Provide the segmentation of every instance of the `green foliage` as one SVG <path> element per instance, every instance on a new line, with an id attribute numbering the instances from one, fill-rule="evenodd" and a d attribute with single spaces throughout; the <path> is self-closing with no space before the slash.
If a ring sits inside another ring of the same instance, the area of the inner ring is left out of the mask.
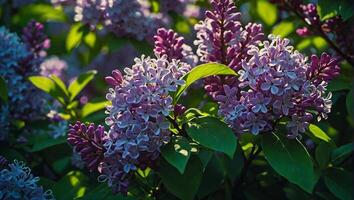
<path id="1" fill-rule="evenodd" d="M 258 0 L 257 3 L 257 12 L 259 16 L 266 25 L 272 25 L 276 22 L 277 18 L 277 9 L 275 5 L 265 0 Z"/>
<path id="2" fill-rule="evenodd" d="M 177 91 L 174 96 L 174 102 L 177 103 L 180 97 L 187 88 L 195 82 L 203 78 L 214 75 L 237 75 L 232 69 L 224 65 L 216 63 L 209 63 L 207 64 L 203 64 L 198 66 L 194 68 L 189 72 L 185 75 L 184 75 L 182 79 L 185 80 L 185 85 L 179 87 Z"/>
<path id="3" fill-rule="evenodd" d="M 97 71 L 93 70 L 87 72 L 82 74 L 73 81 L 72 82 L 69 86 L 68 88 L 69 96 L 70 101 L 74 100 L 74 99 L 94 77 L 97 73 Z"/>
<path id="4" fill-rule="evenodd" d="M 315 173 L 314 168 L 311 157 L 303 145 L 296 139 L 293 140 L 285 138 L 282 133 L 278 134 L 274 133 L 262 135 L 262 144 L 263 150 L 265 157 L 274 170 L 287 179 L 291 182 L 299 186 L 303 189 L 309 193 L 312 193 L 314 187 L 318 179 Z"/>
<path id="5" fill-rule="evenodd" d="M 346 159 L 353 154 L 353 143 L 348 143 L 350 144 L 347 144 L 337 148 L 332 152 L 331 159 L 334 164 L 336 164 L 340 163 Z"/>
<path id="6" fill-rule="evenodd" d="M 82 41 L 83 37 L 83 33 L 82 28 L 83 26 L 79 23 L 73 25 L 72 26 L 67 36 L 66 41 L 66 50 L 69 52 L 74 48 L 78 46 Z"/>
<path id="7" fill-rule="evenodd" d="M 97 102 L 89 102 L 83 106 L 82 110 L 81 111 L 81 117 L 84 118 L 85 118 L 93 113 L 94 113 L 105 108 L 108 104 L 109 106 L 109 101 L 101 101 Z"/>
<path id="8" fill-rule="evenodd" d="M 353 184 L 352 182 L 353 178 L 353 174 L 345 171 L 343 169 L 335 168 L 332 168 L 328 169 L 324 178 L 325 182 L 325 183 L 330 191 L 338 198 L 342 200 L 351 200 L 353 196 L 352 195 Z"/>
<path id="9" fill-rule="evenodd" d="M 192 148 L 189 143 L 189 142 L 186 138 L 182 137 L 176 137 L 172 142 L 164 147 L 161 152 L 162 155 L 165 159 L 168 162 L 173 166 L 182 174 L 184 173 L 185 169 L 186 166 L 191 154 L 191 150 Z"/>
<path id="10" fill-rule="evenodd" d="M 7 85 L 5 81 L 1 76 L 0 78 L 0 97 L 6 104 L 8 101 L 8 94 Z"/>
<path id="11" fill-rule="evenodd" d="M 166 162 L 161 162 L 160 171 L 160 176 L 165 187 L 174 195 L 182 200 L 193 200 L 198 191 L 199 186 L 202 178 L 203 168 L 201 161 L 196 157 L 192 156 L 189 161 L 186 168 L 184 173 L 180 175 L 180 173 L 177 169 Z"/>
<path id="12" fill-rule="evenodd" d="M 31 81 L 33 85 L 47 93 L 57 100 L 61 103 L 65 105 L 66 101 L 64 97 L 65 97 L 62 90 L 59 85 L 57 85 L 55 81 L 54 81 L 50 78 L 42 76 L 31 76 L 30 78 L 29 76 L 29 81 Z"/>
<path id="13" fill-rule="evenodd" d="M 226 154 L 232 159 L 236 149 L 237 144 L 237 140 L 231 128 L 230 129 L 227 125 L 216 118 L 212 117 L 200 117 L 202 118 L 197 118 L 191 121 L 188 128 L 186 129 L 189 136 L 203 146 L 204 146 L 213 150 L 222 152 Z"/>
<path id="14" fill-rule="evenodd" d="M 275 26 L 274 27 L 272 31 L 272 34 L 277 35 L 281 35 L 279 36 L 285 37 L 292 33 L 295 29 L 295 24 L 293 22 L 289 21 L 284 21 L 280 23 Z"/>
<path id="15" fill-rule="evenodd" d="M 329 142 L 331 139 L 328 135 L 317 126 L 313 124 L 311 124 L 309 125 L 309 129 L 311 136 L 312 136 L 321 140 L 326 141 L 324 142 Z"/>

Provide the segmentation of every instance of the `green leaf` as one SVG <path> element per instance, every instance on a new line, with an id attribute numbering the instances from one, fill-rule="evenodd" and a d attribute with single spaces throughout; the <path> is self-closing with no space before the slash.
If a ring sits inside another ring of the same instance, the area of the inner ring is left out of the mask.
<path id="1" fill-rule="evenodd" d="M 132 197 L 128 195 L 129 196 L 124 196 L 120 194 L 115 194 L 111 191 L 113 190 L 106 185 L 108 184 L 101 183 L 96 187 L 88 192 L 82 197 L 77 198 L 75 199 L 86 200 L 96 200 L 100 199 L 109 200 L 134 200 L 136 199 Z"/>
<path id="2" fill-rule="evenodd" d="M 50 147 L 61 144 L 66 143 L 66 139 L 65 137 L 61 137 L 53 139 L 52 137 L 47 134 L 38 134 L 40 135 L 36 135 L 30 138 L 29 139 L 29 144 L 31 144 L 33 145 L 31 149 L 29 150 L 32 152 L 37 152 Z"/>
<path id="3" fill-rule="evenodd" d="M 330 161 L 332 149 L 333 151 L 334 147 L 331 143 L 324 142 L 320 142 L 316 149 L 315 153 L 317 162 L 319 165 L 321 169 L 323 169 L 327 168 Z"/>
<path id="4" fill-rule="evenodd" d="M 333 79 L 335 80 L 331 80 L 328 85 L 327 89 L 332 92 L 337 91 L 345 90 L 349 90 L 351 89 L 351 85 L 350 82 L 345 81 L 340 79 Z"/>
<path id="5" fill-rule="evenodd" d="M 326 142 L 332 141 L 331 140 L 331 138 L 317 126 L 313 124 L 310 124 L 309 127 L 310 134 L 311 132 L 313 136 Z"/>
<path id="6" fill-rule="evenodd" d="M 262 20 L 263 21 L 269 26 L 273 25 L 276 22 L 277 18 L 277 9 L 275 5 L 265 0 L 258 0 L 257 3 L 257 12 L 259 16 Z"/>
<path id="7" fill-rule="evenodd" d="M 191 70 L 190 72 L 183 76 L 183 80 L 185 80 L 185 85 L 179 87 L 174 97 L 174 103 L 177 103 L 179 98 L 183 93 L 190 85 L 196 81 L 209 76 L 216 75 L 237 75 L 235 71 L 234 71 L 230 68 L 228 66 L 216 63 L 209 63 L 207 64 L 203 64 L 196 67 Z"/>
<path id="8" fill-rule="evenodd" d="M 294 23 L 290 21 L 284 21 L 280 23 L 275 26 L 272 31 L 272 34 L 276 35 L 280 35 L 281 37 L 285 37 L 292 33 L 295 29 Z"/>
<path id="9" fill-rule="evenodd" d="M 89 102 L 83 106 L 82 111 L 82 115 L 81 113 L 82 118 L 85 118 L 91 114 L 101 110 L 105 108 L 110 102 L 108 101 L 102 101 L 100 102 Z"/>
<path id="10" fill-rule="evenodd" d="M 219 151 L 225 153 L 231 158 L 233 158 L 237 145 L 237 139 L 231 128 L 229 128 L 226 124 L 222 122 L 218 119 L 213 117 L 200 117 L 202 118 L 197 118 L 193 120 L 189 123 L 189 127 L 187 127 L 187 134 L 196 141 L 202 145 L 213 150 Z"/>
<path id="11" fill-rule="evenodd" d="M 65 83 L 58 77 L 56 75 L 52 74 L 51 76 L 50 74 L 50 77 L 54 82 L 62 91 L 66 96 L 67 98 L 69 95 L 69 94 L 66 87 Z"/>
<path id="12" fill-rule="evenodd" d="M 97 71 L 95 70 L 91 70 L 87 72 L 82 74 L 71 83 L 68 89 L 69 94 L 70 98 L 70 101 L 73 101 L 74 99 L 81 91 L 94 77 L 97 73 Z"/>
<path id="13" fill-rule="evenodd" d="M 69 52 L 74 48 L 78 46 L 81 42 L 83 39 L 83 35 L 82 24 L 78 23 L 74 24 L 73 24 L 67 36 L 66 41 L 66 50 Z"/>
<path id="14" fill-rule="evenodd" d="M 161 152 L 166 161 L 170 163 L 172 166 L 176 167 L 181 174 L 183 174 L 185 170 L 185 168 L 190 157 L 191 151 L 191 147 L 188 140 L 186 138 L 182 137 L 178 137 L 172 142 L 164 147 Z"/>
<path id="15" fill-rule="evenodd" d="M 352 200 L 352 195 L 353 181 L 352 183 L 353 178 L 353 174 L 349 172 L 347 172 L 342 169 L 335 168 L 332 168 L 328 169 L 324 177 L 324 179 L 325 183 L 330 191 L 338 198 L 342 200 Z"/>
<path id="16" fill-rule="evenodd" d="M 1 76 L 0 79 L 0 97 L 6 104 L 8 101 L 8 91 L 6 82 Z"/>
<path id="17" fill-rule="evenodd" d="M 65 22 L 67 19 L 66 15 L 63 10 L 59 8 L 55 8 L 51 5 L 47 4 L 30 4 L 27 6 L 21 7 L 21 8 L 18 13 L 19 14 L 14 15 L 12 18 L 13 23 L 22 26 L 26 25 L 27 24 L 29 19 L 34 19 L 39 22 L 43 22 L 42 23 L 50 21 L 59 22 Z"/>
<path id="18" fill-rule="evenodd" d="M 337 148 L 332 152 L 331 159 L 333 163 L 334 164 L 338 164 L 340 163 L 349 157 L 353 152 L 353 143 L 349 143 L 349 144 L 344 145 Z"/>
<path id="19" fill-rule="evenodd" d="M 47 77 L 43 76 L 31 76 L 30 78 L 29 76 L 29 81 L 35 86 L 45 92 L 52 96 L 53 98 L 57 99 L 60 103 L 65 104 L 65 95 L 60 88 L 56 84 L 53 80 Z"/>
<path id="20" fill-rule="evenodd" d="M 207 166 L 209 162 L 213 156 L 213 152 L 211 150 L 202 148 L 200 150 L 199 148 L 198 156 L 201 161 L 203 165 L 203 169 L 205 169 Z"/>
<path id="21" fill-rule="evenodd" d="M 88 188 L 87 187 L 88 178 L 81 172 L 77 171 L 71 171 L 63 177 L 57 182 L 55 184 L 52 189 L 54 195 L 57 200 L 61 200 L 74 199 L 77 197 L 80 197 L 84 195 Z"/>
<path id="22" fill-rule="evenodd" d="M 280 132 L 280 134 L 271 133 L 273 134 L 266 134 L 262 135 L 262 144 L 263 150 L 265 157 L 274 170 L 281 175 L 287 179 L 291 182 L 299 186 L 303 189 L 309 193 L 311 193 L 316 183 L 318 178 L 315 174 L 314 168 L 311 157 L 303 145 L 296 139 L 289 139 L 284 136 Z"/>
<path id="23" fill-rule="evenodd" d="M 193 200 L 197 192 L 202 178 L 202 174 L 203 168 L 202 164 L 198 158 L 194 156 L 192 156 L 189 161 L 186 168 L 185 172 L 181 175 L 178 170 L 163 160 L 160 166 L 160 175 L 163 183 L 167 190 L 182 200 Z"/>

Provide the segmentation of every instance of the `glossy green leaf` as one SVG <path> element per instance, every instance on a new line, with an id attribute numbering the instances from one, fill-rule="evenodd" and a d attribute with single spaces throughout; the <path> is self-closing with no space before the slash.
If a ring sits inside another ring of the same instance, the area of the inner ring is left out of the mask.
<path id="1" fill-rule="evenodd" d="M 183 137 L 179 137 L 175 139 L 175 140 L 164 147 L 161 152 L 162 155 L 165 159 L 168 162 L 173 166 L 182 174 L 184 173 L 185 169 L 185 168 L 190 157 L 191 151 L 191 147 L 188 140 Z"/>
<path id="2" fill-rule="evenodd" d="M 66 49 L 69 53 L 73 48 L 77 47 L 82 41 L 83 39 L 83 34 L 82 25 L 79 23 L 75 24 L 73 24 L 67 36 L 66 41 Z"/>
<path id="3" fill-rule="evenodd" d="M 338 164 L 345 160 L 346 159 L 353 154 L 353 147 L 354 149 L 353 143 L 349 143 L 349 144 L 344 145 L 337 148 L 332 152 L 331 159 L 334 164 Z"/>
<path id="4" fill-rule="evenodd" d="M 261 139 L 262 139 L 262 144 L 263 150 L 265 157 L 274 170 L 281 175 L 287 179 L 291 182 L 299 186 L 303 189 L 309 193 L 311 193 L 318 179 L 318 178 L 315 174 L 314 168 L 311 157 L 303 145 L 296 139 L 288 139 L 281 133 L 277 134 L 273 133 L 271 134 L 264 134 Z"/>
<path id="5" fill-rule="evenodd" d="M 183 76 L 183 80 L 185 80 L 185 84 L 183 86 L 179 87 L 177 91 L 174 96 L 174 103 L 177 103 L 179 98 L 188 87 L 196 81 L 209 76 L 216 75 L 237 75 L 235 71 L 234 71 L 230 68 L 228 66 L 216 63 L 210 63 L 206 64 L 203 64 L 196 67 L 191 70 L 190 72 Z"/>
<path id="6" fill-rule="evenodd" d="M 57 200 L 61 200 L 74 199 L 78 197 L 80 197 L 84 195 L 88 188 L 87 187 L 88 178 L 82 172 L 78 171 L 71 171 L 63 177 L 58 181 L 55 184 L 52 189 L 54 195 Z"/>
<path id="7" fill-rule="evenodd" d="M 222 152 L 226 154 L 232 159 L 236 150 L 237 142 L 235 135 L 230 127 L 229 127 L 218 119 L 213 117 L 202 117 L 200 118 L 196 118 L 190 122 L 186 130 L 188 135 L 200 144 L 205 147 L 209 148 L 213 150 Z"/>
<path id="8" fill-rule="evenodd" d="M 212 151 L 208 149 L 201 148 L 198 153 L 198 156 L 201 161 L 203 165 L 203 169 L 205 169 L 207 166 L 209 162 L 213 156 L 213 151 Z"/>
<path id="9" fill-rule="evenodd" d="M 82 74 L 73 81 L 70 85 L 68 89 L 68 90 L 70 97 L 70 101 L 74 100 L 74 99 L 84 88 L 94 77 L 97 73 L 97 71 L 96 70 L 93 70 L 86 72 Z"/>
<path id="10" fill-rule="evenodd" d="M 184 173 L 182 174 L 174 167 L 166 161 L 162 160 L 160 167 L 160 176 L 165 187 L 169 191 L 177 197 L 182 200 L 193 200 L 198 191 L 199 186 L 202 178 L 203 167 L 202 164 L 198 158 L 194 156 L 192 156 L 189 161 L 186 168 Z"/>
<path id="11" fill-rule="evenodd" d="M 1 77 L 0 78 L 0 97 L 6 104 L 8 101 L 8 93 L 6 81 Z"/>
<path id="12" fill-rule="evenodd" d="M 65 95 L 62 91 L 56 84 L 53 80 L 47 77 L 41 76 L 31 76 L 30 78 L 29 76 L 29 81 L 35 86 L 45 92 L 52 96 L 53 98 L 57 99 L 60 103 L 65 104 Z"/>
<path id="13" fill-rule="evenodd" d="M 65 137 L 53 138 L 47 134 L 38 134 L 40 135 L 35 135 L 29 138 L 29 144 L 33 145 L 31 146 L 33 147 L 29 150 L 32 152 L 35 152 L 43 150 L 47 148 L 53 147 L 53 146 L 66 143 L 66 139 Z"/>
<path id="14" fill-rule="evenodd" d="M 280 23 L 275 26 L 272 31 L 272 34 L 276 35 L 280 35 L 281 37 L 285 37 L 292 33 L 295 29 L 295 26 L 293 22 L 289 21 L 284 21 Z"/>
<path id="15" fill-rule="evenodd" d="M 54 82 L 62 91 L 68 98 L 69 94 L 65 84 L 60 78 L 53 74 L 51 75 L 50 76 L 50 77 Z"/>
<path id="16" fill-rule="evenodd" d="M 311 132 L 313 136 L 326 142 L 332 141 L 331 140 L 331 138 L 323 131 L 317 126 L 313 124 L 310 124 L 309 127 L 310 134 Z"/>
<path id="17" fill-rule="evenodd" d="M 348 82 L 343 80 L 337 79 L 333 79 L 335 80 L 331 80 L 328 84 L 328 85 L 327 89 L 332 92 L 336 91 L 349 90 L 351 89 L 351 85 L 350 82 Z"/>
<path id="18" fill-rule="evenodd" d="M 331 159 L 331 153 L 334 148 L 334 146 L 330 143 L 324 142 L 320 142 L 318 146 L 316 148 L 315 154 L 317 163 L 318 163 L 321 169 L 326 169 Z"/>
<path id="19" fill-rule="evenodd" d="M 353 174 L 342 169 L 336 168 L 331 168 L 326 171 L 324 178 L 325 183 L 330 191 L 338 198 L 341 200 L 352 200 L 353 198 L 353 189 L 353 181 L 352 183 L 353 178 Z"/>
<path id="20" fill-rule="evenodd" d="M 276 22 L 277 18 L 277 9 L 275 5 L 265 0 L 258 0 L 257 3 L 257 12 L 259 16 L 266 25 L 270 26 L 274 24 Z"/>
<path id="21" fill-rule="evenodd" d="M 81 113 L 82 118 L 84 118 L 88 116 L 93 113 L 94 113 L 103 109 L 108 105 L 109 105 L 110 102 L 108 101 L 104 101 L 100 102 L 89 102 L 83 106 L 82 111 L 82 115 Z"/>

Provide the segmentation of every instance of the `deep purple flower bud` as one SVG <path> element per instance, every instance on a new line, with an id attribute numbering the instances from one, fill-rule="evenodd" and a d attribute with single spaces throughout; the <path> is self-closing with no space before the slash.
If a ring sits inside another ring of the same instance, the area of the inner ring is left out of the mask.
<path id="1" fill-rule="evenodd" d="M 99 125 L 96 129 L 95 124 L 90 124 L 88 127 L 84 124 L 80 122 L 75 122 L 77 124 L 69 125 L 68 136 L 67 140 L 69 144 L 71 144 L 74 148 L 80 155 L 82 159 L 86 164 L 87 168 L 91 171 L 97 171 L 99 165 L 103 160 L 103 154 L 105 151 L 104 145 L 106 133 L 105 135 L 104 127 Z"/>
<path id="2" fill-rule="evenodd" d="M 306 27 L 302 27 L 304 28 L 298 28 L 296 31 L 297 34 L 302 37 L 310 36 L 311 34 L 310 30 Z"/>
<path id="3" fill-rule="evenodd" d="M 311 55 L 311 63 L 309 68 L 307 72 L 307 76 L 311 79 L 314 79 L 317 85 L 323 81 L 327 82 L 338 76 L 340 72 L 339 61 L 338 59 L 332 57 L 328 54 L 323 52 L 320 58 L 315 55 Z"/>
<path id="4" fill-rule="evenodd" d="M 117 69 L 118 70 L 113 70 L 112 72 L 112 76 L 109 76 L 105 77 L 105 79 L 106 83 L 112 86 L 117 86 L 121 84 L 123 80 L 123 76 L 119 70 Z"/>
<path id="5" fill-rule="evenodd" d="M 310 3 L 306 5 L 301 5 L 300 8 L 302 12 L 302 14 L 305 18 L 306 22 L 311 25 L 315 25 L 316 26 L 320 24 L 320 18 L 317 11 L 316 5 L 312 3 Z"/>
<path id="6" fill-rule="evenodd" d="M 175 117 L 183 115 L 186 110 L 186 107 L 181 104 L 176 104 L 174 107 L 174 113 Z"/>
<path id="7" fill-rule="evenodd" d="M 40 23 L 33 20 L 31 20 L 23 30 L 22 40 L 23 40 L 26 45 L 28 50 L 29 50 L 34 54 L 36 58 L 38 57 L 42 57 L 46 55 L 46 51 L 50 46 L 50 41 L 46 34 L 44 34 L 44 28 L 43 24 Z"/>

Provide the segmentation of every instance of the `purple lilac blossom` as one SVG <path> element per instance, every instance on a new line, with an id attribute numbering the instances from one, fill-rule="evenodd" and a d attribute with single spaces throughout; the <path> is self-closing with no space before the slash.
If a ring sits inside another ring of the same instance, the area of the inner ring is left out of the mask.
<path id="1" fill-rule="evenodd" d="M 289 131 L 288 137 L 293 138 L 306 131 L 312 118 L 316 115 L 318 120 L 322 118 L 326 118 L 331 109 L 331 93 L 326 94 L 326 87 L 328 82 L 339 74 L 338 60 L 331 57 L 324 52 L 320 58 L 313 55 L 309 64 L 307 58 L 289 45 L 289 40 L 271 35 L 258 46 L 254 45 L 250 47 L 248 54 L 252 57 L 242 60 L 242 68 L 239 72 L 240 76 L 238 86 L 231 87 L 223 84 L 225 95 L 216 95 L 216 99 L 220 105 L 219 114 L 224 117 L 225 121 L 239 134 L 249 132 L 256 134 L 273 130 L 276 122 L 282 118 L 287 117 L 290 121 L 286 124 Z"/>
<path id="2" fill-rule="evenodd" d="M 39 177 L 35 177 L 31 172 L 31 169 L 24 164 L 26 163 L 15 160 L 13 163 L 9 164 L 7 168 L 0 170 L 0 199 L 27 200 L 31 200 L 35 199 L 42 200 L 53 200 L 55 199 L 53 195 L 51 190 L 44 191 L 42 187 L 37 184 Z"/>
<path id="3" fill-rule="evenodd" d="M 188 5 L 193 3 L 196 1 L 194 0 L 160 0 L 160 8 L 161 12 L 170 12 L 183 13 Z"/>
<path id="4" fill-rule="evenodd" d="M 66 78 L 64 74 L 68 67 L 67 63 L 63 60 L 57 57 L 51 57 L 46 59 L 41 63 L 40 68 L 40 73 L 42 76 L 46 76 L 49 77 L 50 75 L 54 75 L 58 77 L 63 80 L 67 79 Z"/>
<path id="5" fill-rule="evenodd" d="M 104 145 L 106 149 L 105 156 L 105 161 L 102 166 L 100 180 L 107 180 L 108 184 L 113 187 L 113 191 L 126 192 L 127 186 L 129 182 L 130 172 L 139 168 L 143 169 L 151 165 L 159 156 L 160 147 L 169 141 L 170 137 L 169 126 L 169 122 L 165 119 L 174 109 L 171 96 L 169 96 L 169 92 L 176 91 L 178 85 L 184 84 L 183 80 L 178 79 L 190 70 L 190 65 L 176 60 L 168 61 L 166 55 L 158 56 L 155 59 L 143 56 L 135 59 L 135 64 L 130 68 L 126 68 L 124 77 L 118 70 L 112 72 L 112 76 L 106 78 L 106 80 L 112 87 L 107 95 L 107 99 L 112 102 L 112 105 L 107 107 L 108 116 L 105 123 L 111 127 L 108 133 L 108 139 Z"/>
<path id="6" fill-rule="evenodd" d="M 160 56 L 165 55 L 167 55 L 168 60 L 170 61 L 173 59 L 179 60 L 186 63 L 191 64 L 189 65 L 194 66 L 196 65 L 198 61 L 198 57 L 192 52 L 192 48 L 184 43 L 184 38 L 176 33 L 172 30 L 168 30 L 164 28 L 157 29 L 157 33 L 154 37 L 155 42 L 154 43 L 154 53 Z"/>
<path id="7" fill-rule="evenodd" d="M 316 5 L 312 3 L 310 3 L 306 5 L 300 5 L 301 14 L 303 15 L 305 19 L 308 24 L 316 26 L 320 24 L 320 18 L 317 11 Z"/>
<path id="8" fill-rule="evenodd" d="M 84 24 L 85 24 L 89 25 L 91 29 L 95 29 L 97 25 L 103 21 L 105 13 L 105 9 L 107 9 L 108 4 L 108 0 L 77 0 L 76 2 L 75 11 L 75 15 L 74 20 L 76 21 L 80 21 Z"/>
<path id="9" fill-rule="evenodd" d="M 298 28 L 296 31 L 297 34 L 302 37 L 306 37 L 311 35 L 311 31 L 306 27 L 302 27 L 304 28 Z"/>
<path id="10" fill-rule="evenodd" d="M 241 60 L 249 56 L 247 52 L 250 46 L 259 43 L 263 36 L 262 25 L 250 23 L 245 26 L 241 25 L 240 18 L 241 13 L 237 12 L 236 8 L 231 0 L 213 0 L 211 3 L 212 7 L 212 11 L 207 11 L 205 20 L 198 23 L 195 27 L 197 34 L 197 39 L 193 43 L 198 46 L 197 54 L 202 62 L 216 62 L 224 64 L 237 71 L 241 68 Z M 214 76 L 205 79 L 205 88 L 209 95 L 215 98 L 218 94 L 224 94 L 222 85 L 227 84 L 231 86 L 233 85 L 237 85 L 238 81 L 235 77 L 222 77 Z"/>

